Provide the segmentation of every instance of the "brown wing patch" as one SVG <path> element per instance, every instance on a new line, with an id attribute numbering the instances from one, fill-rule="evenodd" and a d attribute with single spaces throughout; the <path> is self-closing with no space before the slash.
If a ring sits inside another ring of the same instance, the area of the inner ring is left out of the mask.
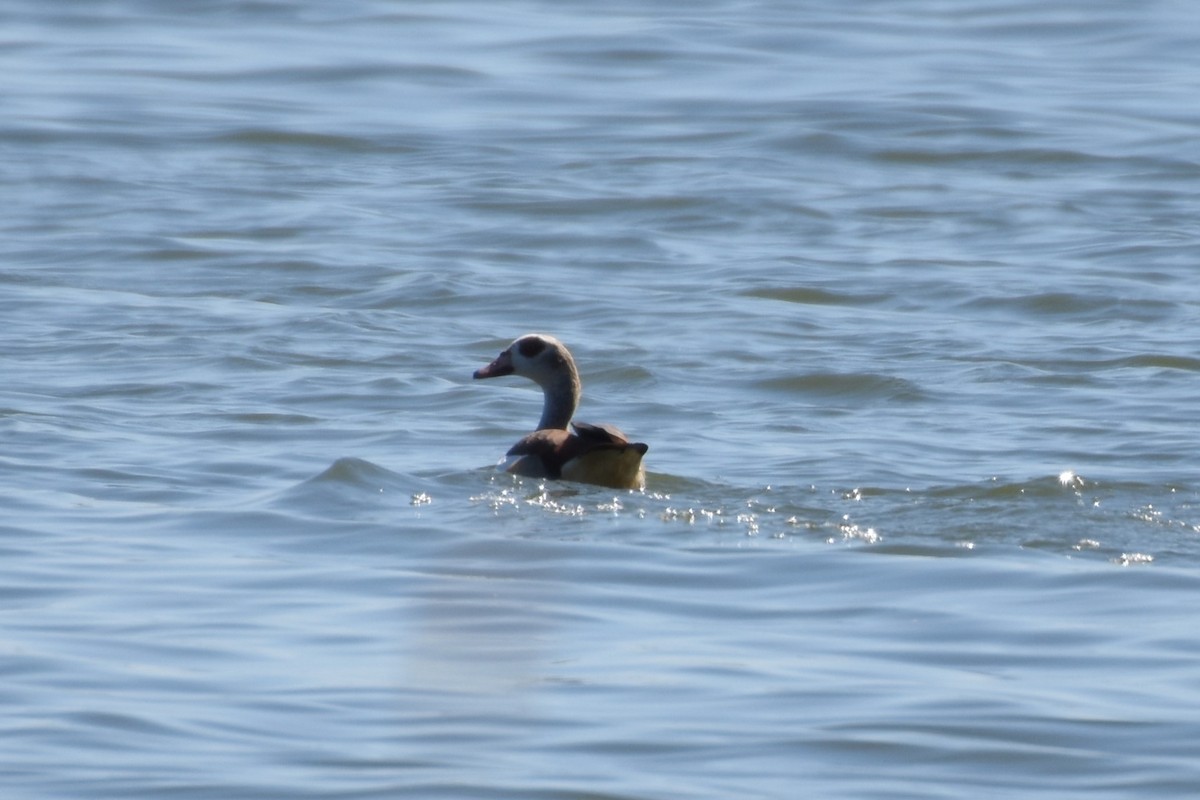
<path id="1" fill-rule="evenodd" d="M 511 447 L 507 454 L 513 462 L 508 471 L 529 477 L 573 480 L 618 488 L 643 488 L 644 471 L 640 460 L 649 448 L 645 443 L 630 443 L 621 431 L 612 426 L 583 423 L 573 423 L 574 432 L 557 429 L 544 429 L 528 434 Z"/>
<path id="2" fill-rule="evenodd" d="M 560 479 L 562 464 L 570 458 L 569 450 L 573 437 L 568 431 L 557 429 L 542 429 L 526 435 L 511 447 L 506 455 L 522 457 L 515 472 L 532 477 L 549 477 L 555 479 Z"/>
<path id="3" fill-rule="evenodd" d="M 624 433 L 614 426 L 605 424 L 596 424 L 581 422 L 573 422 L 572 427 L 580 438 L 590 443 L 597 444 L 608 444 L 622 446 L 629 445 L 628 440 Z"/>

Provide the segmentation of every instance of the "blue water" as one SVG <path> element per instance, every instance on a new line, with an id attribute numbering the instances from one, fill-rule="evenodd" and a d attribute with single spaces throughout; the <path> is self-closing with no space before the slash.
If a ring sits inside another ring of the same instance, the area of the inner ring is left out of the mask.
<path id="1" fill-rule="evenodd" d="M 172 3 L 161 0 L 38 3 L 12 0 L 0 34 L 0 320 L 0 703 L 0 787 L 5 798 L 512 798 L 646 800 L 685 798 L 1191 798 L 1200 782 L 1195 600 L 1200 594 L 1200 350 L 1199 16 L 1188 2 L 628 3 Z M 513 337 L 547 331 L 569 344 L 584 376 L 583 420 L 615 424 L 650 447 L 644 494 L 509 477 L 493 465 L 539 417 L 539 393 L 520 379 L 470 380 Z"/>

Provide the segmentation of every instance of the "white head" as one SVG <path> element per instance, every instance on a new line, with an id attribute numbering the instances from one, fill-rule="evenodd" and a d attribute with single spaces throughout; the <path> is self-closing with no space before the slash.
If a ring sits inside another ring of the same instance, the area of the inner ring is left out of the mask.
<path id="1" fill-rule="evenodd" d="M 545 388 L 550 387 L 561 381 L 562 376 L 576 371 L 572 356 L 564 345 L 554 337 L 544 334 L 530 333 L 518 338 L 491 363 L 475 372 L 474 377 L 478 379 L 514 374 L 528 378 Z"/>
<path id="2" fill-rule="evenodd" d="M 577 370 L 571 354 L 563 344 L 554 337 L 546 334 L 530 333 L 518 338 L 488 365 L 474 372 L 474 379 L 483 379 L 513 374 L 528 378 L 543 388 L 545 399 L 542 420 L 538 428 L 566 428 L 577 406 L 580 393 L 580 383 Z"/>

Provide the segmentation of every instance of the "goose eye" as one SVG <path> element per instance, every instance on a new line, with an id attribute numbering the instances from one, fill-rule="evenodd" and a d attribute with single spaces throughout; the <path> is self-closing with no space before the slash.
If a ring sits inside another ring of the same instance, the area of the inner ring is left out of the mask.
<path id="1" fill-rule="evenodd" d="M 530 337 L 520 341 L 518 347 L 520 354 L 526 358 L 534 358 L 545 349 L 546 343 L 539 338 Z"/>

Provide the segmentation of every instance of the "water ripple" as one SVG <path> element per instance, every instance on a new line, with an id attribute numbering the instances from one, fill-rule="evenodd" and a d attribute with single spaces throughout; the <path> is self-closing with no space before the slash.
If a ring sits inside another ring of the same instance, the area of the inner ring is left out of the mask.
<path id="1" fill-rule="evenodd" d="M 0 640 L 6 792 L 27 797 L 296 797 L 715 798 L 961 796 L 1181 798 L 1194 795 L 1200 472 L 1196 465 L 1197 189 L 1194 12 L 1184 4 L 1046 3 L 779 3 L 490 5 L 450 1 L 416 9 L 368 0 L 323 4 L 114 0 L 101 4 L 10 1 L 0 59 L 9 80 L 0 132 L 9 202 L 0 224 L 3 381 L 0 387 Z M 536 420 L 537 387 L 514 380 L 483 390 L 470 374 L 524 330 L 549 330 L 571 345 L 583 374 L 582 418 L 613 421 L 651 443 L 646 493 L 514 478 L 489 466 Z"/>

